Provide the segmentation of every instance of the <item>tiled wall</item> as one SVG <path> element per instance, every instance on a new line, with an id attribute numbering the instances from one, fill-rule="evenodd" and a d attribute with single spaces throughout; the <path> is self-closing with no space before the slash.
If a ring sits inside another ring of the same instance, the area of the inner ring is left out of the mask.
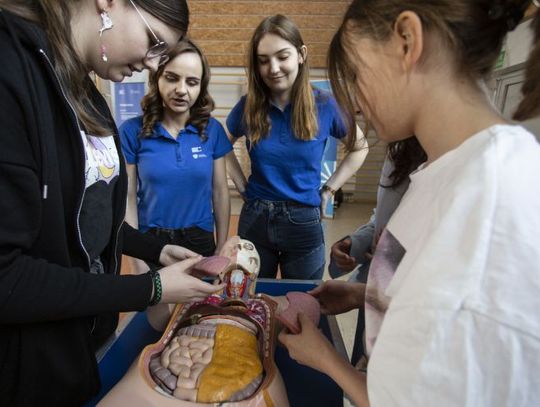
<path id="1" fill-rule="evenodd" d="M 245 0 L 241 1 L 217 0 L 210 1 L 192 0 L 189 3 L 191 19 L 189 34 L 203 48 L 212 67 L 241 67 L 245 65 L 245 54 L 246 48 L 253 31 L 264 17 L 275 14 L 282 14 L 287 16 L 299 26 L 303 38 L 308 48 L 310 67 L 324 68 L 326 64 L 326 54 L 329 42 L 341 21 L 342 16 L 349 2 L 341 0 L 314 1 L 310 0 L 300 1 Z"/>

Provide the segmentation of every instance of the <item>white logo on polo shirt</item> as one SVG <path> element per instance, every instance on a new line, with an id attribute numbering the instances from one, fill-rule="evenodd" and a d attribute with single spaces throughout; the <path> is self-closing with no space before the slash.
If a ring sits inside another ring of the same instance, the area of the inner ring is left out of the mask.
<path id="1" fill-rule="evenodd" d="M 198 147 L 192 147 L 191 150 L 193 154 L 192 155 L 193 159 L 206 158 L 207 158 L 207 155 L 203 153 L 202 152 L 202 147 L 200 146 L 196 146 Z"/>

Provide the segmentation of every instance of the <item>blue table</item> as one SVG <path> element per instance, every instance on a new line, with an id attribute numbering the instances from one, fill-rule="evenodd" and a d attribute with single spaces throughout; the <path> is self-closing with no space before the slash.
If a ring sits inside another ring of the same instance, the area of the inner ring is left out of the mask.
<path id="1" fill-rule="evenodd" d="M 109 340 L 97 354 L 102 385 L 100 393 L 92 400 L 85 406 L 95 406 L 104 396 L 123 376 L 145 346 L 158 341 L 162 334 L 151 327 L 146 319 L 146 312 L 131 314 L 123 319 L 114 337 Z M 307 367 L 300 365 L 290 358 L 286 349 L 277 345 L 275 355 L 276 363 L 283 377 L 291 407 L 332 407 L 343 406 L 343 394 L 341 389 L 327 376 Z M 290 291 L 308 291 L 317 285 L 318 281 L 283 280 L 259 279 L 257 283 L 257 292 L 264 293 L 274 296 L 283 295 Z M 324 334 L 329 338 L 340 353 L 347 355 L 335 317 L 331 316 L 322 316 L 319 326 Z"/>

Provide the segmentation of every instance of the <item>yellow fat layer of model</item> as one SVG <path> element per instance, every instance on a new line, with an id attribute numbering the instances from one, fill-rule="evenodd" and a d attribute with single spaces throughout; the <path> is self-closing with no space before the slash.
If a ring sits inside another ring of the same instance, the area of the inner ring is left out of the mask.
<path id="1" fill-rule="evenodd" d="M 257 340 L 254 335 L 242 329 L 228 325 L 219 325 L 216 331 L 212 361 L 201 374 L 197 401 L 207 403 L 227 401 L 236 393 L 246 387 L 255 380 L 257 376 L 261 375 L 263 370 L 257 347 Z"/>

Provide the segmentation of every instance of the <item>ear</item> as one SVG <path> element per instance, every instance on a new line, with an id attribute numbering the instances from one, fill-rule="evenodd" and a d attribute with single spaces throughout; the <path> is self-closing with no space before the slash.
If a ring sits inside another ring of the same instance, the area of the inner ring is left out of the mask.
<path id="1" fill-rule="evenodd" d="M 308 51 L 306 46 L 304 45 L 302 45 L 299 50 L 299 64 L 303 64 L 306 60 Z"/>
<path id="2" fill-rule="evenodd" d="M 403 69 L 408 72 L 418 63 L 422 54 L 424 46 L 423 29 L 422 23 L 419 17 L 416 13 L 409 11 L 403 11 L 398 17 L 395 22 L 393 35 L 396 40 L 398 45 L 398 49 Z"/>

